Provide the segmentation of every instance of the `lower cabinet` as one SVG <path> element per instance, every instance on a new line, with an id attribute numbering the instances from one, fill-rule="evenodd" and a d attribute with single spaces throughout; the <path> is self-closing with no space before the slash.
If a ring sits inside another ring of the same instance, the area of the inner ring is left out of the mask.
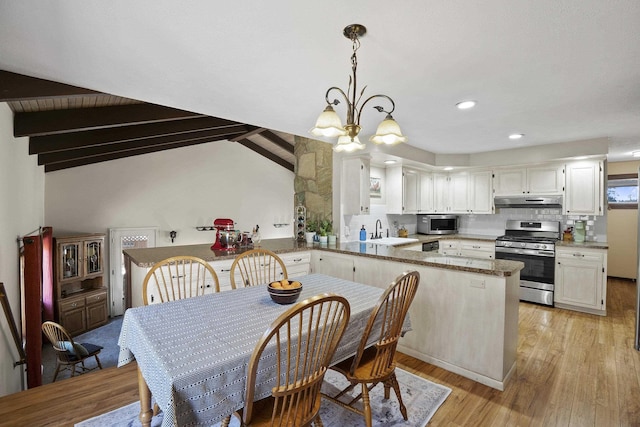
<path id="1" fill-rule="evenodd" d="M 472 241 L 462 240 L 460 243 L 460 256 L 464 257 L 484 259 L 495 259 L 495 242 Z"/>
<path id="2" fill-rule="evenodd" d="M 293 278 L 303 276 L 309 274 L 311 259 L 311 253 L 307 250 L 302 252 L 294 252 L 277 254 L 282 259 L 286 269 L 288 278 Z M 231 287 L 230 272 L 234 259 L 225 259 L 227 260 L 215 261 L 209 263 L 214 269 L 218 278 L 221 291 L 229 290 Z M 205 293 L 213 293 L 213 286 L 209 289 L 205 290 Z M 280 270 L 278 273 L 280 277 L 284 276 Z M 237 287 L 237 278 L 236 285 Z"/>
<path id="3" fill-rule="evenodd" d="M 555 291 L 554 296 L 554 303 L 557 307 L 606 316 L 606 276 L 607 254 L 606 250 L 582 248 L 578 249 L 570 248 L 556 247 Z"/>
<path id="4" fill-rule="evenodd" d="M 439 253 L 443 255 L 454 256 L 459 256 L 471 258 L 486 259 L 495 259 L 495 243 L 486 241 L 476 240 L 441 239 L 439 243 Z"/>
<path id="5" fill-rule="evenodd" d="M 309 274 L 310 270 L 311 256 L 311 252 L 296 252 L 281 254 L 279 255 L 283 261 L 287 270 L 287 274 L 288 278 L 293 278 L 303 276 Z"/>
<path id="6" fill-rule="evenodd" d="M 354 281 L 354 256 L 336 253 L 332 253 L 324 251 L 313 251 L 311 257 L 311 273 L 323 274 L 347 280 Z"/>
<path id="7" fill-rule="evenodd" d="M 107 294 L 106 289 L 100 289 L 64 298 L 60 301 L 58 305 L 60 322 L 71 335 L 74 336 L 103 325 L 107 323 L 108 317 Z"/>

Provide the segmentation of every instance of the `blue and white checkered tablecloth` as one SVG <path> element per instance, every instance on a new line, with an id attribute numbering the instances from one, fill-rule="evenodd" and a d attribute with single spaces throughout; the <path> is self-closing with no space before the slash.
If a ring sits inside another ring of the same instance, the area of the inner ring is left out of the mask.
<path id="1" fill-rule="evenodd" d="M 171 302 L 129 309 L 125 314 L 119 339 L 120 352 L 118 366 L 124 365 L 135 359 L 154 398 L 164 412 L 163 426 L 209 426 L 244 406 L 244 393 L 248 361 L 257 342 L 271 323 L 292 305 L 278 305 L 271 300 L 265 285 L 261 285 Z M 355 353 L 365 326 L 372 310 L 382 293 L 382 289 L 320 274 L 314 274 L 298 278 L 304 286 L 299 301 L 324 293 L 333 293 L 344 296 L 350 302 L 351 312 L 350 322 L 335 354 L 334 361 L 339 361 Z M 257 390 L 256 398 L 267 397 L 271 391 L 271 386 L 265 383 Z M 410 329 L 408 318 L 404 330 Z"/>

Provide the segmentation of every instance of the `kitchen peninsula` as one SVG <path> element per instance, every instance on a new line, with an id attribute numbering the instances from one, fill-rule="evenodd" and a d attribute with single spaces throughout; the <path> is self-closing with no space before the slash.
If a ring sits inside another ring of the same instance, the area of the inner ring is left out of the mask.
<path id="1" fill-rule="evenodd" d="M 413 329 L 400 342 L 399 350 L 410 355 L 499 390 L 503 390 L 507 381 L 515 371 L 518 331 L 519 277 L 523 264 L 519 262 L 456 257 L 405 249 L 398 247 L 370 243 L 348 242 L 332 246 L 310 245 L 290 239 L 263 240 L 260 245 L 277 253 L 285 260 L 288 272 L 293 271 L 297 277 L 311 272 L 328 274 L 385 289 L 402 271 L 417 270 L 421 276 L 419 289 L 409 313 Z M 149 268 L 158 261 L 174 255 L 193 255 L 204 259 L 212 264 L 219 276 L 226 274 L 235 256 L 245 249 L 234 251 L 212 251 L 209 244 L 124 250 L 128 273 L 126 279 L 127 307 L 140 305 L 142 281 Z"/>

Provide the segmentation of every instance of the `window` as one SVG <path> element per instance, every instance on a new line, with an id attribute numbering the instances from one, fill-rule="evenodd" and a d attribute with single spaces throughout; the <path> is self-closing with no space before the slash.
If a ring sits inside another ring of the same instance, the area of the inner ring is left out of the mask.
<path id="1" fill-rule="evenodd" d="M 638 205 L 638 174 L 621 174 L 619 175 L 608 175 L 608 186 L 607 191 L 608 205 L 610 209 L 637 209 Z"/>

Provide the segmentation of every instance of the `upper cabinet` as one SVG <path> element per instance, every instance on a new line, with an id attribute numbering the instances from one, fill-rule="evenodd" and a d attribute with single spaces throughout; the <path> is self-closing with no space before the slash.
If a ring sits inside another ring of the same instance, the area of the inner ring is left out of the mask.
<path id="1" fill-rule="evenodd" d="M 434 213 L 489 214 L 493 213 L 492 174 L 491 170 L 484 170 L 480 171 L 475 171 L 446 174 L 433 174 L 434 190 Z"/>
<path id="2" fill-rule="evenodd" d="M 350 215 L 358 215 L 369 214 L 370 208 L 370 160 L 367 158 L 353 157 L 355 158 L 347 158 L 343 159 L 343 179 L 342 186 L 343 190 L 342 194 L 343 214 Z"/>
<path id="3" fill-rule="evenodd" d="M 419 213 L 420 193 L 420 187 L 421 181 L 420 176 L 420 172 L 414 169 L 398 166 L 386 168 L 386 180 L 387 190 L 386 194 L 387 202 L 387 214 L 414 214 Z"/>
<path id="4" fill-rule="evenodd" d="M 567 164 L 566 169 L 566 190 L 563 213 L 569 215 L 603 215 L 604 195 L 604 169 L 602 161 L 581 161 Z"/>
<path id="5" fill-rule="evenodd" d="M 434 212 L 434 180 L 432 172 L 420 171 L 419 174 L 419 198 L 418 213 L 430 213 Z"/>
<path id="6" fill-rule="evenodd" d="M 551 164 L 533 167 L 512 169 L 499 169 L 494 172 L 494 196 L 519 196 L 528 194 L 537 195 L 562 195 L 564 192 L 564 165 Z"/>
<path id="7" fill-rule="evenodd" d="M 487 170 L 488 171 L 477 171 L 469 173 L 468 184 L 468 213 L 479 214 L 489 214 L 494 213 L 493 196 L 493 176 L 492 172 Z"/>

